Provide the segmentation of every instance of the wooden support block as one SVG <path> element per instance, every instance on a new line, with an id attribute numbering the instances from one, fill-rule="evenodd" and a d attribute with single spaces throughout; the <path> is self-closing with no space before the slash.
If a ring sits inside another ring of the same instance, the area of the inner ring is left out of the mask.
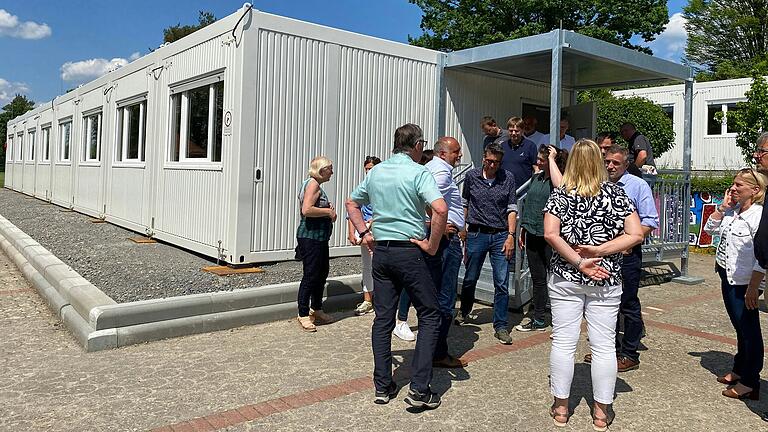
<path id="1" fill-rule="evenodd" d="M 93 218 L 88 221 L 95 224 L 101 223 L 103 223 L 107 222 L 103 219 Z"/>
<path id="2" fill-rule="evenodd" d="M 132 237 L 127 239 L 131 241 L 138 244 L 150 244 L 157 243 L 157 241 L 151 238 L 145 237 Z"/>
<path id="3" fill-rule="evenodd" d="M 62 209 L 58 211 L 62 212 L 74 212 L 74 210 L 72 209 Z"/>
<path id="4" fill-rule="evenodd" d="M 208 266 L 200 269 L 205 272 L 209 272 L 215 274 L 219 276 L 224 276 L 237 274 L 262 273 L 266 271 L 258 267 L 248 267 L 234 268 L 226 266 Z"/>

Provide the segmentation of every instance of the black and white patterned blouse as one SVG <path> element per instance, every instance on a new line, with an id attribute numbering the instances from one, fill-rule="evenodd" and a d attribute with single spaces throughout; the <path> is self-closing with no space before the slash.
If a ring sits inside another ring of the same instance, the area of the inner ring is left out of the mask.
<path id="1" fill-rule="evenodd" d="M 636 209 L 621 186 L 609 182 L 603 182 L 597 195 L 593 197 L 576 196 L 575 191 L 568 193 L 561 188 L 554 189 L 543 210 L 559 218 L 561 223 L 561 236 L 570 246 L 583 245 L 600 245 L 613 239 L 624 232 L 624 219 Z M 622 252 L 603 257 L 600 265 L 607 269 L 611 276 L 601 281 L 595 281 L 582 273 L 564 259 L 555 251 L 552 256 L 551 265 L 553 273 L 571 282 L 583 285 L 598 286 L 612 286 L 621 284 L 621 276 Z"/>

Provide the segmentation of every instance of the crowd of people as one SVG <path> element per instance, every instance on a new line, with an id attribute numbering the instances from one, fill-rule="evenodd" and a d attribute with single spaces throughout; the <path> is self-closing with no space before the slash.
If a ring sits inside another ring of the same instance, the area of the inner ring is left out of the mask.
<path id="1" fill-rule="evenodd" d="M 514 328 L 522 332 L 548 330 L 546 310 L 551 307 L 550 390 L 554 400 L 549 412 L 556 426 L 565 426 L 569 420 L 568 401 L 574 370 L 574 358 L 582 321 L 586 319 L 590 353 L 583 360 L 591 365 L 594 405 L 591 410 L 594 430 L 607 430 L 615 415 L 612 409 L 617 373 L 639 368 L 639 342 L 644 331 L 639 296 L 643 239 L 660 225 L 652 190 L 656 172 L 651 144 L 630 122 L 621 125 L 620 132 L 629 148 L 616 144 L 615 134 L 603 133 L 594 140 L 571 138 L 567 118 L 561 122 L 559 147 L 550 145 L 550 137 L 537 131 L 535 117 L 510 117 L 504 130 L 490 117 L 481 118 L 481 129 L 485 136 L 482 163 L 465 174 L 461 189 L 452 174 L 462 157 L 462 146 L 455 137 L 439 137 L 431 155 L 425 155 L 426 140 L 420 127 L 409 123 L 395 130 L 392 156 L 384 161 L 369 155 L 363 163 L 366 175 L 345 201 L 349 243 L 361 246 L 364 298 L 354 312 L 359 315 L 375 312 L 371 333 L 374 362 L 375 403 L 386 404 L 399 392 L 392 376 L 391 335 L 416 341 L 412 363 L 411 382 L 405 402 L 417 408 L 432 409 L 440 406 L 441 397 L 430 388 L 433 367 L 462 368 L 467 363 L 450 352 L 447 337 L 452 323 L 460 325 L 472 322 L 476 287 L 484 261 L 489 255 L 493 277 L 493 335 L 501 344 L 512 344 L 508 320 L 509 281 L 516 251 L 526 252 L 533 284 L 530 319 Z M 716 259 L 725 306 L 737 335 L 738 345 L 732 371 L 717 380 L 727 386 L 722 395 L 733 398 L 757 398 L 764 351 L 757 309 L 758 294 L 768 262 L 768 217 L 763 217 L 768 168 L 768 132 L 759 138 L 753 157 L 759 168 L 741 170 L 704 229 L 720 236 Z M 322 292 L 328 273 L 328 242 L 337 213 L 320 186 L 334 175 L 332 162 L 321 155 L 313 159 L 299 195 L 301 206 L 297 253 L 305 268 L 298 295 L 298 322 L 303 330 L 313 332 L 317 325 L 332 322 L 332 317 L 322 311 Z M 407 325 L 407 313 L 411 303 L 417 312 L 418 338 Z M 458 274 L 463 261 L 465 268 L 457 309 Z M 525 201 L 519 205 L 517 196 L 526 188 Z"/>

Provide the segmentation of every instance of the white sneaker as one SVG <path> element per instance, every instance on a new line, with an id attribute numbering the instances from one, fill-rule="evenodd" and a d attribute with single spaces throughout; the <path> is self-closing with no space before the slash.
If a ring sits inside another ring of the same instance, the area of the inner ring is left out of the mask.
<path id="1" fill-rule="evenodd" d="M 372 302 L 366 301 L 364 300 L 362 303 L 358 304 L 356 309 L 355 310 L 355 315 L 361 316 L 373 311 L 373 306 Z"/>
<path id="2" fill-rule="evenodd" d="M 401 321 L 397 321 L 397 322 L 392 334 L 405 341 L 415 341 L 416 337 L 410 328 L 407 322 Z"/>

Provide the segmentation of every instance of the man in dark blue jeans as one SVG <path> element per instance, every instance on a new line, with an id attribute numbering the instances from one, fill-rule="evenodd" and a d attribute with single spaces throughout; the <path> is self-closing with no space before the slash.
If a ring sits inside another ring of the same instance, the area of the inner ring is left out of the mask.
<path id="1" fill-rule="evenodd" d="M 641 276 L 642 260 L 642 246 L 638 245 L 629 251 L 624 253 L 622 268 L 622 295 L 619 313 L 624 319 L 624 331 L 621 337 L 617 328 L 616 337 L 617 366 L 619 372 L 624 372 L 638 368 L 640 363 L 638 350 L 643 328 L 641 306 L 638 294 Z M 623 188 L 637 210 L 643 231 L 646 236 L 654 229 L 659 227 L 659 219 L 651 189 L 647 183 L 640 178 L 630 174 L 627 170 L 629 165 L 628 154 L 626 149 L 615 144 L 606 150 L 604 161 L 610 180 Z M 592 360 L 590 355 L 584 360 Z"/>
<path id="2" fill-rule="evenodd" d="M 391 342 L 399 296 L 405 289 L 416 308 L 419 325 L 419 335 L 413 356 L 410 390 L 405 402 L 417 408 L 433 409 L 440 405 L 440 396 L 431 390 L 432 363 L 439 334 L 441 319 L 434 279 L 440 258 L 435 256 L 445 230 L 448 208 L 430 172 L 423 166 L 417 163 L 421 158 L 425 142 L 420 126 L 406 123 L 395 131 L 393 156 L 373 168 L 351 194 L 346 203 L 349 220 L 360 234 L 361 241 L 373 255 L 372 272 L 376 297 L 374 304 L 375 316 L 371 334 L 374 363 L 375 404 L 387 404 L 398 392 L 392 376 L 392 361 Z M 372 204 L 374 222 L 370 230 L 366 228 L 360 209 L 361 204 Z M 428 206 L 432 208 L 430 237 L 425 238 L 425 210 Z"/>
<path id="3" fill-rule="evenodd" d="M 469 171 L 466 175 L 462 195 L 467 213 L 466 253 L 467 257 L 466 266 L 461 295 L 461 307 L 456 319 L 457 324 L 465 323 L 474 303 L 476 286 L 486 255 L 490 254 L 494 285 L 493 319 L 494 335 L 503 345 L 513 343 L 508 330 L 509 276 L 509 262 L 515 251 L 514 236 L 517 212 L 516 197 L 516 183 L 513 175 L 500 167 L 504 152 L 500 145 L 493 143 L 486 147 L 482 166 Z"/>

